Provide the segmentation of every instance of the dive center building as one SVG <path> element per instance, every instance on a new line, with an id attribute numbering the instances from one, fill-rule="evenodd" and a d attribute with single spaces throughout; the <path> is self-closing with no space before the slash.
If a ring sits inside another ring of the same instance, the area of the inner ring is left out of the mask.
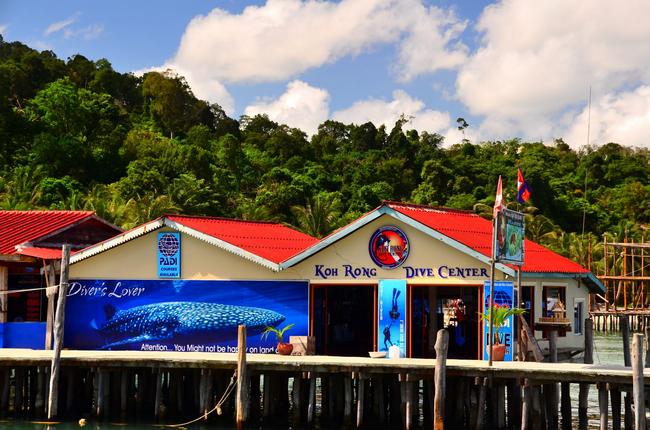
<path id="1" fill-rule="evenodd" d="M 259 335 L 266 325 L 281 328 L 294 323 L 287 335 L 314 336 L 317 354 L 360 356 L 398 346 L 403 357 L 433 357 L 436 331 L 448 327 L 450 335 L 449 357 L 476 359 L 483 358 L 483 324 L 478 315 L 487 299 L 484 286 L 490 275 L 491 223 L 472 212 L 391 202 L 387 202 L 321 240 L 276 223 L 174 215 L 166 215 L 75 253 L 71 258 L 70 279 L 66 311 L 65 346 L 69 348 L 198 351 L 235 351 L 237 324 L 247 324 L 249 352 L 273 352 L 274 342 Z M 521 268 L 521 287 L 517 294 L 495 295 L 495 302 L 527 308 L 525 317 L 531 327 L 560 306 L 564 308 L 571 327 L 558 338 L 558 348 L 579 349 L 583 344 L 583 322 L 588 313 L 589 293 L 604 293 L 603 285 L 589 271 L 578 264 L 531 241 L 524 240 L 525 263 Z M 495 279 L 516 284 L 516 267 L 496 263 Z M 543 339 L 544 332 L 535 330 L 536 338 Z"/>

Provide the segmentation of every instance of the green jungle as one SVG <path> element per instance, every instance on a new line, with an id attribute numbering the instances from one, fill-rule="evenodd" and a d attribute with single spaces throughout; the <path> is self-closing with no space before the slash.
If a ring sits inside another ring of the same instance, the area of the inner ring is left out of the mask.
<path id="1" fill-rule="evenodd" d="M 490 218 L 498 176 L 503 174 L 505 202 L 526 214 L 527 237 L 579 262 L 601 260 L 604 234 L 611 240 L 643 240 L 650 217 L 650 151 L 611 143 L 574 150 L 560 139 L 550 144 L 519 140 L 445 143 L 443 136 L 409 129 L 409 118 L 402 117 L 391 127 L 325 121 L 310 138 L 303 131 L 275 122 L 263 115 L 230 119 L 219 105 L 197 99 L 184 79 L 169 72 L 150 72 L 140 76 L 116 72 L 107 59 L 92 61 L 79 54 L 63 61 L 50 51 L 39 52 L 19 42 L 6 43 L 0 35 L 0 210 L 48 209 L 92 210 L 102 217 L 127 229 L 166 213 L 219 216 L 283 222 L 319 238 L 388 200 L 466 209 Z M 532 198 L 524 205 L 516 205 L 516 172 L 519 164 L 532 190 Z M 471 126 L 459 117 L 459 130 Z"/>

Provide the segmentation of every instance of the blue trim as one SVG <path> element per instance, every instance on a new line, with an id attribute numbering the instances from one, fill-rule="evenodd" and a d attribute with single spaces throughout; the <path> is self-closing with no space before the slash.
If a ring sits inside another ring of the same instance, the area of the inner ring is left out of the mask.
<path id="1" fill-rule="evenodd" d="M 579 273 L 564 273 L 534 272 L 522 272 L 522 277 L 532 277 L 549 278 L 566 279 L 568 278 L 573 279 L 584 280 L 589 290 L 596 293 L 605 294 L 606 290 L 603 283 L 591 272 Z"/>

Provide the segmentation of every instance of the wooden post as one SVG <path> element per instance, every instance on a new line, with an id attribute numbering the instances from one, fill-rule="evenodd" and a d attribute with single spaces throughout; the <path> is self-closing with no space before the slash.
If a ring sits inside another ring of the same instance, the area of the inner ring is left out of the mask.
<path id="1" fill-rule="evenodd" d="M 645 430 L 646 426 L 645 415 L 644 382 L 643 367 L 643 335 L 639 334 L 634 334 L 632 348 L 633 389 L 633 396 L 635 408 L 634 421 L 636 430 Z"/>
<path id="2" fill-rule="evenodd" d="M 562 430 L 572 430 L 572 419 L 570 391 L 570 383 L 566 382 L 561 382 L 561 408 Z"/>
<path id="3" fill-rule="evenodd" d="M 558 388 L 557 383 L 552 383 L 550 384 L 545 384 L 543 388 L 544 390 L 544 395 L 546 399 L 547 420 L 550 424 L 550 428 L 557 428 L 558 424 Z M 557 347 L 558 331 L 554 329 L 555 330 L 549 330 L 548 336 L 549 340 L 549 361 L 553 363 L 557 363 Z"/>
<path id="4" fill-rule="evenodd" d="M 309 379 L 309 397 L 307 415 L 307 421 L 310 426 L 313 423 L 316 406 L 316 379 L 317 375 L 313 372 L 310 372 Z"/>
<path id="5" fill-rule="evenodd" d="M 600 425 L 600 430 L 608 430 L 608 396 L 606 383 L 602 382 L 598 386 L 599 394 L 599 403 Z"/>
<path id="6" fill-rule="evenodd" d="M 644 367 L 649 369 L 650 365 L 650 326 L 646 325 L 645 330 L 644 342 L 645 354 L 645 363 Z"/>
<path id="7" fill-rule="evenodd" d="M 4 293 L 8 290 L 8 266 L 0 266 L 0 323 L 4 323 L 7 322 L 8 313 L 8 295 Z"/>
<path id="8" fill-rule="evenodd" d="M 159 369 L 157 369 L 154 374 L 156 379 L 155 391 L 154 410 L 154 415 L 157 421 L 161 419 L 162 392 L 162 384 L 163 372 Z"/>
<path id="9" fill-rule="evenodd" d="M 46 290 L 47 304 L 46 325 L 45 342 L 45 350 L 52 350 L 53 322 L 54 324 L 54 306 L 56 299 L 56 294 L 57 290 L 56 285 L 56 273 L 54 265 L 54 260 L 50 260 L 50 263 L 46 266 L 47 272 L 45 277 L 47 286 Z"/>
<path id="10" fill-rule="evenodd" d="M 365 395 L 365 386 L 366 382 L 362 374 L 359 374 L 359 377 L 357 381 L 357 408 L 356 427 L 361 428 L 363 424 L 364 409 Z"/>
<path id="11" fill-rule="evenodd" d="M 480 384 L 480 389 L 478 403 L 478 411 L 476 421 L 476 430 L 480 430 L 483 429 L 485 420 L 485 406 L 486 402 L 487 390 L 488 378 L 479 378 Z"/>
<path id="12" fill-rule="evenodd" d="M 63 331 L 65 315 L 65 305 L 67 292 L 69 271 L 70 245 L 64 244 L 62 250 L 61 273 L 59 291 L 54 326 L 54 351 L 51 368 L 49 393 L 48 402 L 48 419 L 51 420 L 57 416 L 58 390 L 58 385 L 60 362 L 60 358 L 64 335 Z"/>
<path id="13" fill-rule="evenodd" d="M 579 429 L 584 430 L 588 428 L 588 418 L 587 414 L 588 404 L 588 395 L 590 387 L 590 384 L 586 383 L 580 383 L 579 390 L 579 403 L 578 407 L 579 423 Z M 593 364 L 593 321 L 590 317 L 585 320 L 585 339 L 584 362 L 586 364 Z"/>
<path id="14" fill-rule="evenodd" d="M 238 351 L 237 374 L 236 399 L 236 424 L 238 429 L 242 429 L 247 419 L 248 413 L 247 407 L 248 405 L 248 380 L 246 358 L 246 326 L 242 325 L 238 325 Z M 267 382 L 265 377 L 265 386 Z"/>
<path id="15" fill-rule="evenodd" d="M 343 412 L 344 418 L 344 425 L 348 428 L 351 426 L 352 420 L 353 392 L 352 387 L 352 380 L 351 375 L 347 374 L 343 376 L 344 392 L 344 408 Z"/>
<path id="16" fill-rule="evenodd" d="M 630 327 L 628 315 L 624 315 L 619 318 L 623 344 L 623 350 L 624 364 L 627 368 L 631 366 L 630 337 Z M 632 404 L 632 400 L 629 395 L 629 393 L 626 393 L 624 401 L 625 413 L 625 428 L 627 429 L 632 427 L 630 425 L 633 419 L 631 404 Z"/>
<path id="17" fill-rule="evenodd" d="M 435 373 L 434 420 L 434 430 L 444 430 L 444 409 L 446 385 L 446 361 L 448 348 L 449 336 L 447 330 L 442 329 L 437 332 L 437 339 L 434 347 L 436 352 Z"/>
<path id="18" fill-rule="evenodd" d="M 612 430 L 621 430 L 621 393 L 620 389 L 616 386 L 610 385 L 610 397 L 611 401 L 612 421 Z"/>
<path id="19" fill-rule="evenodd" d="M 529 430 L 530 428 L 531 417 L 532 409 L 532 388 L 528 379 L 524 379 L 523 388 L 524 393 L 523 398 L 521 418 L 521 430 Z"/>

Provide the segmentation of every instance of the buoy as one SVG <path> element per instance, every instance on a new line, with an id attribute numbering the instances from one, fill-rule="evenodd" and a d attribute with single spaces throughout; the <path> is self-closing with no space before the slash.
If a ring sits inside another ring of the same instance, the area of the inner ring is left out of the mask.
<path id="1" fill-rule="evenodd" d="M 81 418 L 78 423 L 80 427 L 83 427 L 87 424 L 87 420 L 85 418 Z"/>

